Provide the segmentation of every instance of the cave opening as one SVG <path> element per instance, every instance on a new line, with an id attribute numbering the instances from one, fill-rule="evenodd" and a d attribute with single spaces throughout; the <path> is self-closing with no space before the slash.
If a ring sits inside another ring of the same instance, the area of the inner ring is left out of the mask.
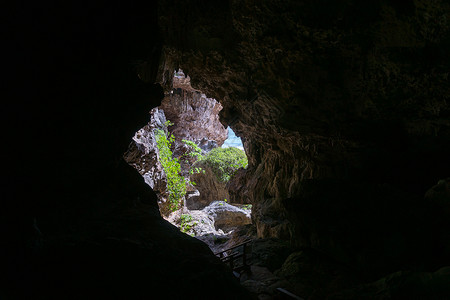
<path id="1" fill-rule="evenodd" d="M 137 131 L 133 139 L 134 140 L 125 156 L 126 161 L 138 170 L 148 185 L 157 193 L 159 209 L 162 217 L 177 227 L 183 232 L 204 242 L 214 251 L 221 251 L 227 243 L 235 229 L 251 223 L 251 203 L 236 203 L 231 195 L 239 184 L 233 181 L 235 174 L 244 172 L 248 165 L 248 161 L 241 138 L 229 126 L 225 127 L 220 121 L 219 114 L 222 109 L 221 103 L 191 86 L 190 77 L 185 75 L 182 69 L 174 70 L 171 90 L 166 92 L 160 106 L 150 110 L 150 120 L 147 125 Z"/>

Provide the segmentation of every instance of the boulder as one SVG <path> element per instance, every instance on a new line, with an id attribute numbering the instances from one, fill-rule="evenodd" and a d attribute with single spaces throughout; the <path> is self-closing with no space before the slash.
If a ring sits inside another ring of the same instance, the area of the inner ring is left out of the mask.
<path id="1" fill-rule="evenodd" d="M 242 225 L 251 224 L 250 211 L 245 210 L 231 205 L 223 201 L 214 201 L 208 206 L 203 209 L 210 217 L 214 219 L 214 226 L 216 230 L 221 229 L 225 232 L 230 231 L 235 228 Z"/>

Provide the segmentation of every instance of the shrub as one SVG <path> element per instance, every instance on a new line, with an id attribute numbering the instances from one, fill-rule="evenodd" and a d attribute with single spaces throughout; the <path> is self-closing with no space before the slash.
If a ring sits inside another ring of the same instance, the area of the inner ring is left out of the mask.
<path id="1" fill-rule="evenodd" d="M 189 153 L 187 155 L 192 156 L 190 157 L 196 158 L 196 160 L 202 159 L 203 158 L 201 149 L 195 142 L 183 139 L 182 142 L 184 142 L 190 149 Z"/>
<path id="2" fill-rule="evenodd" d="M 248 161 L 244 151 L 240 149 L 233 147 L 227 148 L 216 148 L 211 150 L 207 155 L 202 158 L 199 162 L 203 163 L 210 167 L 216 176 L 219 181 L 225 182 L 229 181 L 231 177 L 235 174 L 238 169 L 247 167 Z"/>
<path id="3" fill-rule="evenodd" d="M 167 187 L 169 194 L 169 200 L 170 204 L 169 208 L 174 211 L 180 208 L 181 204 L 183 198 L 186 193 L 186 183 L 184 177 L 180 176 L 181 167 L 177 158 L 173 158 L 173 155 L 171 149 L 172 143 L 174 142 L 174 138 L 172 134 L 166 135 L 165 131 L 158 129 L 155 130 L 155 135 L 157 143 L 157 147 L 159 151 L 159 158 L 161 165 L 162 165 L 167 177 Z M 171 125 L 170 121 L 166 121 L 166 127 Z"/>

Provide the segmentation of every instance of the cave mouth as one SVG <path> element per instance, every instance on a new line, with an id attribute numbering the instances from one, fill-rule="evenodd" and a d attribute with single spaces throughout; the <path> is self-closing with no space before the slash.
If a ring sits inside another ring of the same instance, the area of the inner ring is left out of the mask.
<path id="1" fill-rule="evenodd" d="M 129 150 L 125 155 L 127 162 L 137 169 L 149 186 L 156 192 L 161 216 L 187 234 L 202 240 L 214 251 L 222 250 L 221 245 L 227 241 L 235 229 L 251 224 L 251 203 L 234 203 L 232 196 L 240 184 L 231 183 L 237 173 L 242 174 L 247 167 L 248 161 L 242 141 L 230 127 L 225 128 L 218 118 L 223 106 L 216 99 L 207 97 L 202 91 L 193 88 L 190 83 L 190 77 L 185 75 L 182 69 L 174 70 L 172 87 L 164 96 L 161 105 L 151 110 L 148 124 L 136 132 Z"/>

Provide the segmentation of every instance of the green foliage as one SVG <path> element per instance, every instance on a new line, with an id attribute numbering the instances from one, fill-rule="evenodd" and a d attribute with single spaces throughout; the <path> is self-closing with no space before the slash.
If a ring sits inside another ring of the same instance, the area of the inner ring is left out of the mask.
<path id="1" fill-rule="evenodd" d="M 192 221 L 192 216 L 188 214 L 182 214 L 180 217 L 181 225 L 185 225 L 184 224 Z"/>
<path id="2" fill-rule="evenodd" d="M 244 151 L 240 149 L 233 147 L 227 148 L 217 148 L 213 149 L 204 157 L 199 161 L 204 163 L 210 167 L 216 176 L 219 181 L 226 182 L 233 176 L 239 168 L 246 168 L 248 164 L 248 161 Z"/>
<path id="3" fill-rule="evenodd" d="M 165 120 L 167 121 L 164 123 L 164 125 L 167 129 L 169 126 L 173 126 L 175 124 L 169 120 Z"/>
<path id="4" fill-rule="evenodd" d="M 194 167 L 190 169 L 190 173 L 191 175 L 194 174 L 205 173 L 205 170 L 201 169 L 203 168 L 198 167 Z"/>
<path id="5" fill-rule="evenodd" d="M 197 222 L 192 222 L 193 220 L 191 215 L 187 214 L 182 214 L 180 217 L 180 231 L 187 233 L 193 229 L 193 227 L 197 225 Z"/>
<path id="6" fill-rule="evenodd" d="M 163 130 L 157 129 L 155 132 L 156 139 L 159 152 L 159 159 L 162 165 L 167 177 L 167 186 L 169 193 L 170 210 L 174 211 L 180 208 L 181 203 L 182 199 L 186 193 L 186 183 L 183 177 L 180 175 L 181 167 L 177 158 L 173 158 L 173 155 L 171 149 L 172 143 L 174 142 L 174 138 L 172 134 L 167 135 Z M 169 120 L 164 124 L 168 126 L 174 125 Z"/>
<path id="7" fill-rule="evenodd" d="M 191 157 L 195 158 L 195 162 L 196 161 L 203 159 L 202 151 L 200 147 L 195 143 L 192 141 L 187 140 L 183 139 L 182 142 L 184 142 L 190 149 L 190 151 L 183 155 L 188 155 Z M 202 173 L 204 174 L 206 172 L 200 167 L 195 167 L 191 166 L 191 168 L 189 172 L 190 175 Z M 196 184 L 195 182 L 191 181 L 189 181 L 189 183 L 195 186 Z M 186 160 L 186 163 L 189 164 L 189 160 Z"/>
<path id="8" fill-rule="evenodd" d="M 188 155 L 197 159 L 198 160 L 202 158 L 203 158 L 202 154 L 202 151 L 197 144 L 192 141 L 187 140 L 183 139 L 182 142 L 183 142 L 188 146 L 192 149 L 191 150 L 187 155 Z"/>
<path id="9" fill-rule="evenodd" d="M 245 210 L 251 210 L 252 209 L 252 205 L 250 204 L 245 204 L 247 205 L 243 205 L 241 208 Z"/>

